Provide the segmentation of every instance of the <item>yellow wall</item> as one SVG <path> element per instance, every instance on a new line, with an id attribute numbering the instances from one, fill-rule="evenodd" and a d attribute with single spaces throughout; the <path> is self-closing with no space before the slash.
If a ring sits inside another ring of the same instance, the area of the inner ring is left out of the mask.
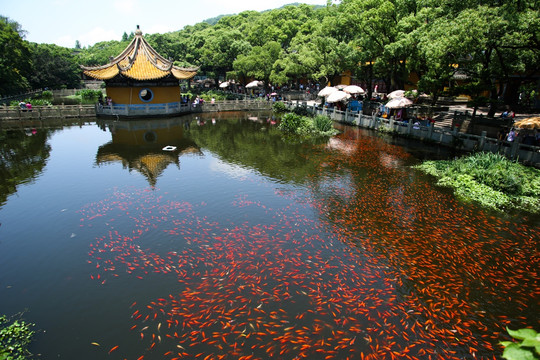
<path id="1" fill-rule="evenodd" d="M 176 142 L 183 137 L 183 130 L 181 126 L 174 126 L 165 128 L 135 130 L 117 129 L 112 136 L 114 144 L 131 145 L 138 145 L 159 144 L 164 145 Z"/>
<path id="2" fill-rule="evenodd" d="M 169 87 L 107 87 L 107 96 L 112 98 L 113 103 L 120 104 L 155 104 L 176 102 L 180 101 L 180 88 L 175 86 Z M 143 102 L 139 97 L 139 93 L 143 88 L 148 88 L 153 92 L 154 96 L 152 100 L 148 102 Z"/>

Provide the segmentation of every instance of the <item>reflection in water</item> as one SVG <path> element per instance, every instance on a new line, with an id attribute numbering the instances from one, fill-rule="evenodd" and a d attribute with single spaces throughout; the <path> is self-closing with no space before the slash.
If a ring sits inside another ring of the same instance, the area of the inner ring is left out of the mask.
<path id="1" fill-rule="evenodd" d="M 184 137 L 184 130 L 190 127 L 191 118 L 187 117 L 176 118 L 128 121 L 99 121 L 98 126 L 105 131 L 109 130 L 112 136 L 112 141 L 99 147 L 96 157 L 97 166 L 116 162 L 120 162 L 124 168 L 137 171 L 146 177 L 150 185 L 154 188 L 158 178 L 171 163 L 180 168 L 179 157 L 184 154 L 193 154 L 202 155 L 201 151 L 195 143 Z M 164 149 L 167 147 L 174 150 Z"/>
<path id="2" fill-rule="evenodd" d="M 0 309 L 7 314 L 30 308 L 29 319 L 45 331 L 36 339 L 35 350 L 42 358 L 171 360 L 176 359 L 308 359 L 312 360 L 373 359 L 494 359 L 502 353 L 498 342 L 505 339 L 506 329 L 538 325 L 538 219 L 489 212 L 462 202 L 434 185 L 431 179 L 409 167 L 418 161 L 407 151 L 357 128 L 342 127 L 342 133 L 330 142 L 304 143 L 283 137 L 264 115 L 203 114 L 183 117 L 184 121 L 121 122 L 98 123 L 108 133 L 102 133 L 96 126 L 69 129 L 48 140 L 54 150 L 46 170 L 20 198 L 10 197 L 1 212 L 0 243 Z M 159 186 L 151 190 L 138 179 L 133 180 L 121 166 L 90 166 L 95 161 L 123 163 L 125 167 L 145 173 L 154 182 L 160 177 Z M 201 155 L 186 160 L 177 181 L 172 171 L 162 172 L 171 163 L 178 165 L 187 148 Z M 87 142 L 89 146 L 65 146 L 67 137 L 72 142 Z M 95 150 L 111 136 L 113 141 L 101 147 L 95 160 Z M 166 145 L 177 146 L 177 152 L 162 151 Z M 153 167 L 147 157 L 158 160 Z"/>
<path id="3" fill-rule="evenodd" d="M 16 192 L 17 186 L 35 179 L 43 170 L 49 157 L 51 149 L 47 142 L 49 131 L 45 130 L 28 129 L 24 131 L 4 131 L 0 132 L 0 205 L 5 204 L 7 197 Z"/>

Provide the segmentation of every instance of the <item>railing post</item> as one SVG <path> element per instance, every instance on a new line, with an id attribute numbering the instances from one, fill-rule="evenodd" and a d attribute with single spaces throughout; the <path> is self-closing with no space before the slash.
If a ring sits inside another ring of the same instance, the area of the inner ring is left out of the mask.
<path id="1" fill-rule="evenodd" d="M 487 131 L 482 131 L 481 134 L 481 136 L 479 144 L 479 151 L 483 151 L 484 150 L 485 142 L 486 144 Z"/>
<path id="2" fill-rule="evenodd" d="M 511 152 L 510 156 L 512 160 L 516 158 L 518 152 L 519 146 L 519 144 L 518 139 L 514 139 L 511 146 Z"/>

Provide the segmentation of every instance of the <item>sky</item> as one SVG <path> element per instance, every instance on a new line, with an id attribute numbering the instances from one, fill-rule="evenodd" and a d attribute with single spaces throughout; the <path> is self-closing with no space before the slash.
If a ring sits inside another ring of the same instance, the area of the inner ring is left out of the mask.
<path id="1" fill-rule="evenodd" d="M 27 33 L 25 39 L 31 42 L 54 44 L 71 48 L 79 41 L 82 47 L 90 46 L 101 41 L 120 40 L 124 32 L 128 34 L 135 31 L 138 24 L 143 34 L 163 33 L 180 30 L 187 25 L 193 25 L 207 19 L 222 15 L 236 14 L 248 10 L 260 11 L 278 8 L 284 5 L 296 2 L 302 2 L 315 5 L 326 5 L 326 0 L 193 0 L 90 0 L 0 0 L 0 14 L 20 24 Z"/>

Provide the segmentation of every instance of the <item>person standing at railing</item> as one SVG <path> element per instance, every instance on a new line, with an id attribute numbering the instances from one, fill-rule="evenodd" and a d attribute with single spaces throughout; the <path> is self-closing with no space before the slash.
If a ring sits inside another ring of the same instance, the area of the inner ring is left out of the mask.
<path id="1" fill-rule="evenodd" d="M 516 139 L 517 135 L 514 129 L 513 127 L 508 134 L 506 140 L 510 142 L 512 142 Z"/>

